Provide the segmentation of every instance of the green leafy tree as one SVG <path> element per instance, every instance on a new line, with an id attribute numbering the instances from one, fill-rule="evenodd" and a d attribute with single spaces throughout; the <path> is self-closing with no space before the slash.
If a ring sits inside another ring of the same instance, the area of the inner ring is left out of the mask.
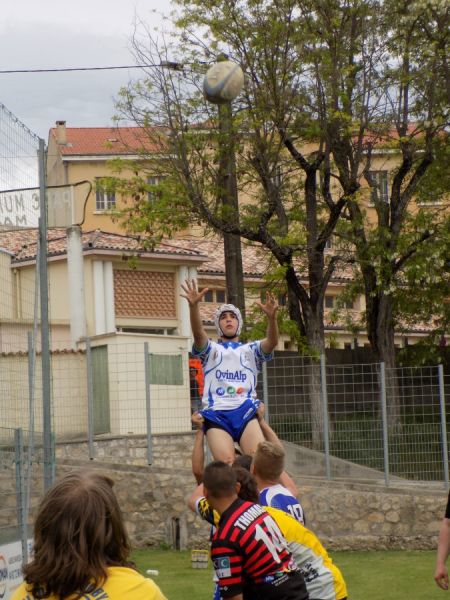
<path id="1" fill-rule="evenodd" d="M 394 365 L 392 271 L 400 272 L 417 253 L 420 245 L 435 236 L 437 231 L 408 224 L 408 209 L 418 185 L 434 160 L 433 143 L 445 129 L 443 98 L 446 67 L 445 10 L 437 1 L 431 6 L 417 2 L 402 3 L 367 0 L 282 0 L 276 1 L 178 0 L 175 32 L 167 43 L 141 24 L 142 34 L 134 36 L 133 47 L 146 76 L 122 90 L 118 103 L 119 115 L 131 119 L 147 131 L 148 139 L 141 163 L 164 179 L 158 196 L 149 205 L 145 177 L 140 173 L 124 187 L 132 201 L 124 216 L 129 228 L 155 237 L 199 223 L 207 230 L 235 235 L 267 248 L 283 271 L 290 317 L 314 354 L 324 352 L 324 295 L 340 261 L 353 260 L 359 267 L 365 291 L 368 337 L 377 354 L 389 367 Z M 246 88 L 234 106 L 232 137 L 235 152 L 239 211 L 220 202 L 224 186 L 220 150 L 225 146 L 217 112 L 202 99 L 201 86 L 205 68 L 224 52 L 241 65 L 246 75 Z M 377 183 L 371 175 L 372 161 L 380 145 L 390 144 L 401 160 L 393 177 L 390 205 L 375 199 L 376 224 L 367 227 L 363 184 L 377 191 Z M 320 446 L 322 431 L 319 370 L 311 370 L 310 391 L 315 446 Z M 343 247 L 332 255 L 324 250 L 333 233 L 339 233 Z M 423 13 L 437 15 L 426 28 Z M 427 50 L 425 63 L 417 64 L 419 52 Z M 427 63 L 432 75 L 420 81 Z M 416 21 L 409 16 L 412 6 Z"/>

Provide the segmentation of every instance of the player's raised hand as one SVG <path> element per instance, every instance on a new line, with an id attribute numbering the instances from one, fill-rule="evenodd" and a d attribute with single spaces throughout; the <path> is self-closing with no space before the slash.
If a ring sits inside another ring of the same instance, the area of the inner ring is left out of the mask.
<path id="1" fill-rule="evenodd" d="M 275 317 L 279 307 L 278 302 L 275 296 L 271 293 L 267 291 L 266 294 L 266 303 L 259 302 L 261 301 L 256 301 L 256 303 L 267 316 L 269 318 L 273 318 Z"/>
<path id="2" fill-rule="evenodd" d="M 199 292 L 197 282 L 195 279 L 187 279 L 181 286 L 184 292 L 179 296 L 186 298 L 190 306 L 194 306 L 196 304 L 201 301 L 205 294 L 208 290 L 208 288 L 204 288 Z"/>

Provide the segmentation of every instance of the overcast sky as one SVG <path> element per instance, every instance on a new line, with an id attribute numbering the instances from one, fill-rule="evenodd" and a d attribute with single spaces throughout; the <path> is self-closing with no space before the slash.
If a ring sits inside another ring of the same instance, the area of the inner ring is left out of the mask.
<path id="1" fill-rule="evenodd" d="M 65 2 L 58 0 L 1 0 L 0 43 L 0 70 L 131 65 L 135 62 L 130 50 L 130 39 L 136 14 L 144 21 L 157 28 L 161 27 L 161 19 L 154 11 L 168 15 L 170 8 L 169 2 L 162 0 L 76 0 Z M 137 76 L 137 70 L 56 73 L 0 74 L 0 101 L 32 131 L 47 141 L 49 128 L 53 126 L 56 120 L 65 120 L 68 127 L 99 126 L 109 126 L 114 112 L 114 98 L 121 86 Z"/>

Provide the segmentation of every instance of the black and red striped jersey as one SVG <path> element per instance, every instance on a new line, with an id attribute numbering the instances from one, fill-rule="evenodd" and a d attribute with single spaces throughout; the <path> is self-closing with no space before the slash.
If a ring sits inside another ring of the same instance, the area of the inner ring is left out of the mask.
<path id="1" fill-rule="evenodd" d="M 218 528 L 212 539 L 211 554 L 215 570 L 220 586 L 222 598 L 232 597 L 261 584 L 270 583 L 283 574 L 296 570 L 296 565 L 288 549 L 287 544 L 278 526 L 270 515 L 259 505 L 237 499 L 222 513 Z"/>

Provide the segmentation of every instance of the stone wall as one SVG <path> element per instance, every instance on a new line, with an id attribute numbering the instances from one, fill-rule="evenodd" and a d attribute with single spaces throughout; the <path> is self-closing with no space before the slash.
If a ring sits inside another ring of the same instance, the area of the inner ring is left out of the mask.
<path id="1" fill-rule="evenodd" d="M 164 545 L 187 547 L 207 547 L 210 528 L 186 508 L 186 500 L 195 487 L 195 482 L 190 470 L 190 461 L 193 439 L 191 434 L 154 435 L 152 466 L 146 465 L 146 445 L 143 437 L 113 438 L 95 442 L 97 453 L 102 460 L 86 461 L 87 444 L 80 441 L 57 445 L 57 475 L 71 468 L 96 468 L 108 473 L 116 482 L 116 488 L 132 540 L 135 546 Z M 329 549 L 430 549 L 436 547 L 436 538 L 448 496 L 442 484 L 397 482 L 388 488 L 376 481 L 327 481 L 321 477 L 298 477 L 293 473 L 294 479 L 299 487 L 308 525 Z"/>

